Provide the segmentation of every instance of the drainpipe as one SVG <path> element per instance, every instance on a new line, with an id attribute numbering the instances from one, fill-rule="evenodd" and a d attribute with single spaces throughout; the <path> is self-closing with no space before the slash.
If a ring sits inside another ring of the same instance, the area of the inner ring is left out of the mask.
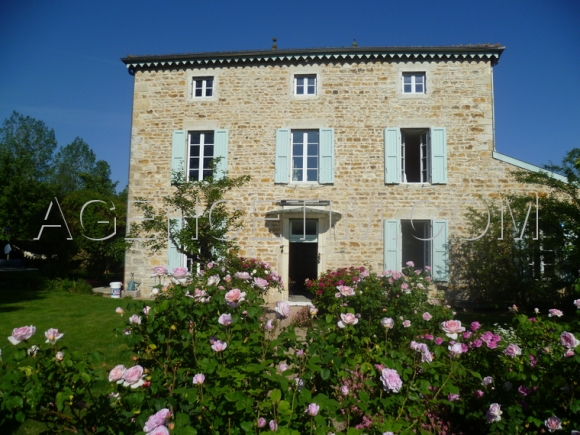
<path id="1" fill-rule="evenodd" d="M 495 112 L 494 91 L 494 68 L 491 62 L 490 61 L 491 75 L 491 85 L 492 119 L 492 131 L 493 149 L 494 153 L 496 150 L 496 139 L 495 118 Z"/>

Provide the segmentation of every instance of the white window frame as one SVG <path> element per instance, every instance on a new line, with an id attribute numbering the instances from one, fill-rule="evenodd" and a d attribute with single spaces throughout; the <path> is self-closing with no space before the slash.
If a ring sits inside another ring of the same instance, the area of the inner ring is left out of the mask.
<path id="1" fill-rule="evenodd" d="M 192 77 L 192 98 L 195 99 L 206 98 L 210 98 L 214 97 L 215 93 L 215 78 L 212 76 L 207 76 L 203 77 Z M 196 95 L 197 85 L 199 81 L 201 83 L 202 95 Z M 208 86 L 208 82 L 212 81 L 211 82 L 211 86 Z M 211 91 L 211 95 L 208 95 L 208 91 Z"/>
<path id="2" fill-rule="evenodd" d="M 428 219 L 415 219 L 412 221 L 403 219 L 400 222 L 399 238 L 400 236 L 401 246 L 400 256 L 399 262 L 401 266 L 401 271 L 406 266 L 406 262 L 412 259 L 408 258 L 404 258 L 403 250 L 404 248 L 406 238 L 404 237 L 403 224 L 412 223 L 414 227 L 417 224 L 421 224 L 423 232 L 421 237 L 410 234 L 409 235 L 420 241 L 424 244 L 423 249 L 423 262 L 425 266 L 432 267 L 433 261 L 433 245 L 432 241 L 433 225 L 433 221 Z"/>
<path id="3" fill-rule="evenodd" d="M 320 175 L 320 129 L 291 129 L 290 134 L 290 183 L 295 184 L 318 184 Z M 315 180 L 307 181 L 308 169 L 315 169 L 313 168 L 308 168 L 308 132 L 316 132 L 318 136 L 317 145 L 317 153 L 316 157 L 317 161 L 316 174 Z M 294 134 L 302 134 L 302 139 L 303 151 L 301 157 L 303 160 L 302 168 L 294 168 Z M 294 169 L 302 170 L 302 180 L 294 180 Z"/>
<path id="4" fill-rule="evenodd" d="M 318 83 L 317 74 L 294 74 L 294 95 L 301 97 L 316 96 L 318 92 L 317 89 Z M 307 83 L 307 80 L 312 78 L 314 79 L 313 92 L 309 92 L 309 90 L 312 86 Z M 306 83 L 299 85 L 299 79 L 305 79 Z M 303 86 L 303 93 L 298 93 L 299 86 Z"/>
<path id="5" fill-rule="evenodd" d="M 206 176 L 203 175 L 204 171 L 203 163 L 205 158 L 205 146 L 208 145 L 212 145 L 212 162 L 214 161 L 215 155 L 215 131 L 211 130 L 204 130 L 202 131 L 188 131 L 187 154 L 187 164 L 186 173 L 188 181 L 202 181 L 212 175 Z M 198 174 L 198 180 L 190 180 L 191 160 L 191 149 L 192 145 L 199 145 L 199 155 L 193 157 L 199 159 L 199 167 L 197 168 Z M 212 144 L 205 144 L 205 134 L 212 133 L 214 137 Z M 200 144 L 192 144 L 192 134 L 200 133 Z"/>
<path id="6" fill-rule="evenodd" d="M 426 94 L 426 73 L 422 71 L 423 72 L 403 72 L 401 75 L 401 90 L 402 94 Z M 411 78 L 411 90 L 406 92 L 405 88 L 405 84 L 406 86 L 405 80 L 406 76 Z M 422 83 L 418 83 L 417 80 L 418 76 L 422 78 Z M 422 91 L 417 91 L 417 86 L 422 85 Z"/>
<path id="7" fill-rule="evenodd" d="M 401 182 L 405 184 L 431 184 L 431 138 L 430 129 L 425 129 L 424 131 L 418 132 L 420 142 L 419 147 L 419 163 L 420 181 L 413 181 L 411 182 L 407 181 L 407 176 L 405 168 L 406 158 L 405 131 L 414 130 L 416 129 L 409 129 L 401 128 Z"/>

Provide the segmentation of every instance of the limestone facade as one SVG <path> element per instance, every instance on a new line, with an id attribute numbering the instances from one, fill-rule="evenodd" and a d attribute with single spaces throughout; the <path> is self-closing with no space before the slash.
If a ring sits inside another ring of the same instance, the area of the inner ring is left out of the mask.
<path id="1" fill-rule="evenodd" d="M 171 193 L 173 131 L 189 132 L 227 130 L 227 170 L 232 177 L 250 173 L 251 183 L 230 198 L 231 205 L 245 212 L 244 229 L 237 235 L 242 256 L 258 258 L 271 264 L 287 284 L 301 261 L 290 255 L 309 257 L 317 273 L 333 268 L 348 266 L 367 266 L 380 271 L 388 265 L 400 268 L 403 263 L 401 229 L 396 230 L 393 257 L 386 258 L 389 230 L 385 222 L 407 221 L 412 218 L 428 226 L 436 220 L 445 221 L 445 236 L 464 235 L 463 213 L 468 205 L 483 207 L 479 199 L 499 198 L 509 193 L 534 193 L 533 188 L 516 183 L 510 173 L 516 166 L 494 151 L 493 70 L 504 47 L 479 46 L 459 48 L 426 47 L 422 52 L 412 48 L 350 49 L 254 52 L 132 57 L 123 59 L 134 76 L 134 90 L 129 185 L 129 223 L 140 215 L 131 202 L 137 197 L 157 200 Z M 276 147 L 280 129 L 303 130 L 333 129 L 333 183 L 275 183 L 277 154 Z M 386 182 L 386 130 L 390 127 L 412 135 L 422 131 L 433 134 L 434 128 L 444 128 L 444 159 L 446 182 Z M 168 265 L 167 251 L 152 254 L 138 245 L 126 255 L 126 281 L 133 272 L 145 291 L 153 285 L 153 280 L 148 278 L 154 265 Z M 295 251 L 290 233 L 290 224 L 303 217 L 317 223 L 316 241 L 308 251 Z M 424 92 L 404 93 L 403 77 L 406 73 L 422 75 L 425 80 Z M 316 77 L 316 90 L 314 95 L 295 95 L 296 76 Z M 213 77 L 212 96 L 194 97 L 194 80 Z M 432 265 L 434 242 L 427 247 L 425 264 Z M 306 209 L 285 201 L 307 200 Z M 285 299 L 288 293 L 271 297 Z"/>

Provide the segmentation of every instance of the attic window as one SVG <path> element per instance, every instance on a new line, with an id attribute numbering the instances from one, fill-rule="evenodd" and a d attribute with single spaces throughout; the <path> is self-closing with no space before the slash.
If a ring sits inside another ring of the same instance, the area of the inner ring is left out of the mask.
<path id="1" fill-rule="evenodd" d="M 311 75 L 295 75 L 294 80 L 294 85 L 295 95 L 316 95 L 316 91 L 317 83 L 316 85 L 317 78 L 315 74 Z"/>
<path id="2" fill-rule="evenodd" d="M 426 90 L 425 81 L 425 72 L 415 72 L 411 73 L 402 73 L 402 89 L 404 94 L 425 94 Z"/>
<path id="3" fill-rule="evenodd" d="M 192 90 L 192 94 L 193 98 L 198 98 L 209 97 L 213 96 L 214 81 L 214 77 L 194 77 L 193 80 Z"/>

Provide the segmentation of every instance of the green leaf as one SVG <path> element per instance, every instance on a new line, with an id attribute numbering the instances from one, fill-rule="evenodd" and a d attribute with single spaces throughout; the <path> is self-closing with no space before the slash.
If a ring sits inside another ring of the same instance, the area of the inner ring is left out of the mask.
<path id="1" fill-rule="evenodd" d="M 320 373 L 322 380 L 326 380 L 329 379 L 330 375 L 330 370 L 326 369 L 322 369 L 321 368 Z"/>
<path id="2" fill-rule="evenodd" d="M 270 399 L 275 403 L 279 401 L 280 401 L 282 394 L 281 396 L 281 391 L 278 389 L 274 389 L 270 394 Z"/>

